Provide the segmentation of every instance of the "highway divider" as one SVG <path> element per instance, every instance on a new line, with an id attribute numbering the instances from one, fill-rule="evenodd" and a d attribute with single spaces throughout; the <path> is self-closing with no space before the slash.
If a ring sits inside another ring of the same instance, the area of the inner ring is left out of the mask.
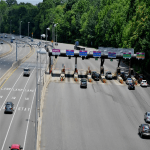
<path id="1" fill-rule="evenodd" d="M 44 101 L 46 90 L 50 82 L 51 78 L 51 74 L 45 74 L 47 73 L 44 74 L 43 87 L 41 92 L 40 107 L 40 113 L 39 111 L 40 115 L 38 118 L 38 124 L 37 139 L 37 143 L 36 141 L 37 145 L 36 146 L 37 150 L 40 150 L 41 138 L 41 133 L 42 121 L 43 113 Z M 53 68 L 54 68 L 56 63 L 58 59 L 58 56 L 57 59 L 54 59 L 53 64 Z"/>
<path id="2" fill-rule="evenodd" d="M 118 76 L 117 79 L 122 85 L 124 83 L 122 77 Z"/>
<path id="3" fill-rule="evenodd" d="M 34 48 L 31 46 L 30 45 L 31 49 L 30 52 L 22 59 L 18 60 L 18 61 L 13 63 L 11 68 L 8 70 L 7 71 L 0 79 L 0 88 L 1 88 L 10 76 L 20 65 L 22 63 L 26 61 L 26 59 L 28 59 L 34 52 Z"/>
<path id="4" fill-rule="evenodd" d="M 2 40 L 3 42 L 8 44 L 10 46 L 10 50 L 7 52 L 0 55 L 0 59 L 1 58 L 7 55 L 12 52 L 12 46 L 9 42 Z"/>

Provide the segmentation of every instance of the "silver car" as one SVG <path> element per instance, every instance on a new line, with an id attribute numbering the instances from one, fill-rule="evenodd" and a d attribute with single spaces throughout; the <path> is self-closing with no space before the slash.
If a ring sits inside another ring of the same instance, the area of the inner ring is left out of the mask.
<path id="1" fill-rule="evenodd" d="M 133 83 L 133 80 L 131 78 L 127 78 L 126 83 L 127 85 Z"/>
<path id="2" fill-rule="evenodd" d="M 150 122 L 150 112 L 146 112 L 144 115 L 144 119 L 146 123 Z"/>
<path id="3" fill-rule="evenodd" d="M 28 68 L 24 68 L 23 76 L 30 76 L 30 69 Z"/>
<path id="4" fill-rule="evenodd" d="M 112 79 L 112 74 L 109 70 L 107 73 L 106 71 L 106 77 L 105 75 L 106 79 Z"/>

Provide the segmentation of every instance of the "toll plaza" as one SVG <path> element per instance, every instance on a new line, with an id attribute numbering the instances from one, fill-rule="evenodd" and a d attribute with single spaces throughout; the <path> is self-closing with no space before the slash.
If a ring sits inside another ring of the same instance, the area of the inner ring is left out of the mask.
<path id="1" fill-rule="evenodd" d="M 91 70 L 88 68 L 84 68 L 88 70 L 86 70 L 85 74 L 80 75 L 78 72 L 77 63 L 77 58 L 79 57 L 83 59 L 81 60 L 88 59 L 93 59 L 97 60 L 100 59 L 100 77 L 101 81 L 105 83 L 106 82 L 104 68 L 105 59 L 110 59 L 110 61 L 113 61 L 113 59 L 118 59 L 118 64 L 116 67 L 115 73 L 113 73 L 113 79 L 117 79 L 120 83 L 122 83 L 122 79 L 120 75 L 121 71 L 119 66 L 122 59 L 129 59 L 130 63 L 129 68 L 130 66 L 129 72 L 129 76 L 132 77 L 136 84 L 136 79 L 133 78 L 133 72 L 132 64 L 133 64 L 135 59 L 144 59 L 145 57 L 145 53 L 139 52 L 138 51 L 135 55 L 134 53 L 134 49 L 120 48 L 102 47 L 100 47 L 96 50 L 89 50 L 91 51 L 83 50 L 71 50 L 67 49 L 65 50 L 57 49 L 53 49 L 49 51 L 49 60 L 50 58 L 49 64 L 50 62 L 49 66 L 51 66 L 51 56 L 55 56 L 55 58 L 60 57 L 68 57 L 68 59 L 71 59 L 71 57 L 75 57 L 75 65 L 74 70 L 73 72 L 69 72 L 69 74 L 68 75 L 64 68 L 63 67 L 60 73 L 54 72 L 53 71 L 51 67 L 50 68 L 50 72 L 52 72 L 52 76 L 54 75 L 61 76 L 63 73 L 64 79 L 68 76 L 70 77 L 74 77 L 74 80 L 77 81 L 79 80 L 77 79 L 81 77 L 88 78 L 89 82 L 91 81 Z"/>

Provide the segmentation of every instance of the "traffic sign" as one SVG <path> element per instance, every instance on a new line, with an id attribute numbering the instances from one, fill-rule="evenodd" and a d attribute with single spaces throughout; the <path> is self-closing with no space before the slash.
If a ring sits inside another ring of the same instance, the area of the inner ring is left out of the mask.
<path id="1" fill-rule="evenodd" d="M 131 53 L 125 53 L 124 51 L 123 56 L 123 58 L 129 58 L 130 60 L 131 56 Z"/>
<path id="2" fill-rule="evenodd" d="M 60 55 L 60 49 L 52 49 L 52 55 Z"/>
<path id="3" fill-rule="evenodd" d="M 51 42 L 53 43 L 53 39 Z"/>
<path id="4" fill-rule="evenodd" d="M 69 56 L 74 56 L 74 50 L 66 50 L 66 55 Z"/>
<path id="5" fill-rule="evenodd" d="M 108 52 L 108 58 L 116 58 L 116 53 L 114 52 Z"/>
<path id="6" fill-rule="evenodd" d="M 101 57 L 101 51 L 93 51 L 93 57 Z"/>
<path id="7" fill-rule="evenodd" d="M 84 51 L 80 50 L 79 52 L 79 56 L 87 56 L 87 51 L 82 50 Z"/>
<path id="8" fill-rule="evenodd" d="M 32 34 L 33 36 L 33 31 Z"/>
<path id="9" fill-rule="evenodd" d="M 139 59 L 145 59 L 145 53 L 139 52 L 136 53 L 136 58 Z"/>

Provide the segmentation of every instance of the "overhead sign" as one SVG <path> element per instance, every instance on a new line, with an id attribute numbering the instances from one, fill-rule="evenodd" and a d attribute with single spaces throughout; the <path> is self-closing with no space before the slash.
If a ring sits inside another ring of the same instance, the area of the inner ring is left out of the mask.
<path id="1" fill-rule="evenodd" d="M 136 53 L 136 58 L 139 59 L 145 59 L 145 53 L 139 52 Z"/>
<path id="2" fill-rule="evenodd" d="M 101 51 L 93 51 L 93 57 L 101 57 Z"/>
<path id="3" fill-rule="evenodd" d="M 79 52 L 79 56 L 87 56 L 87 51 L 82 50 L 84 51 L 80 50 Z"/>
<path id="4" fill-rule="evenodd" d="M 108 52 L 108 58 L 116 58 L 116 53 L 114 52 Z"/>
<path id="5" fill-rule="evenodd" d="M 52 55 L 60 55 L 60 49 L 52 49 Z"/>
<path id="6" fill-rule="evenodd" d="M 123 53 L 123 58 L 129 58 L 130 60 L 131 56 L 131 53 Z"/>
<path id="7" fill-rule="evenodd" d="M 66 50 L 66 55 L 69 56 L 74 56 L 74 50 Z"/>

